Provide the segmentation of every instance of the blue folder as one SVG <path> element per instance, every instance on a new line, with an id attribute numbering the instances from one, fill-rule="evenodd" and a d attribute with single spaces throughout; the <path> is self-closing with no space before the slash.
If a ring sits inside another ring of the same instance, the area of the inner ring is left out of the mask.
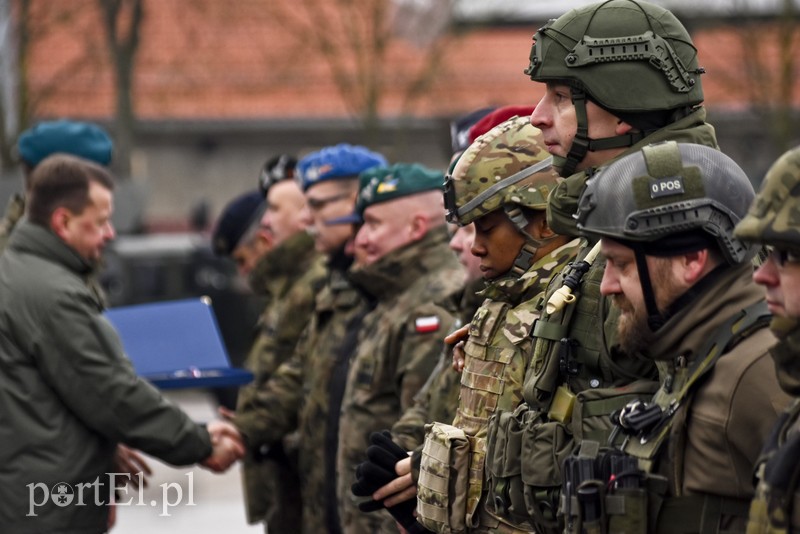
<path id="1" fill-rule="evenodd" d="M 138 374 L 162 389 L 224 387 L 244 384 L 253 380 L 253 375 L 248 371 L 231 367 L 209 297 L 116 307 L 106 311 L 105 315 L 117 330 L 123 345 Z"/>

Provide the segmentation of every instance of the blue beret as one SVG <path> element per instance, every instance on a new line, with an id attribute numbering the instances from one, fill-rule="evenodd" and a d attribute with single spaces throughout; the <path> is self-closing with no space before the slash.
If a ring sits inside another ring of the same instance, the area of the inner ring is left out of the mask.
<path id="1" fill-rule="evenodd" d="M 359 177 L 359 190 L 354 213 L 346 216 L 327 221 L 327 225 L 361 222 L 363 214 L 366 208 L 373 205 L 399 198 L 429 191 L 443 190 L 444 176 L 443 172 L 431 169 L 419 164 L 398 163 L 388 167 L 379 167 L 370 169 L 362 173 Z"/>
<path id="2" fill-rule="evenodd" d="M 309 154 L 298 162 L 296 170 L 299 183 L 304 192 L 315 183 L 333 179 L 357 177 L 361 172 L 374 167 L 388 165 L 387 160 L 380 154 L 361 146 L 355 146 L 343 143 Z"/>
<path id="3" fill-rule="evenodd" d="M 265 202 L 265 197 L 257 190 L 240 195 L 227 204 L 219 218 L 212 235 L 212 246 L 215 253 L 219 256 L 230 256 L 253 223 L 261 216 Z"/>
<path id="4" fill-rule="evenodd" d="M 40 123 L 22 133 L 18 141 L 18 151 L 22 160 L 32 167 L 36 166 L 45 158 L 55 153 L 65 153 L 87 159 L 106 166 L 110 163 L 112 157 L 113 143 L 110 137 L 102 128 L 90 123 L 65 120 L 57 120 Z"/>

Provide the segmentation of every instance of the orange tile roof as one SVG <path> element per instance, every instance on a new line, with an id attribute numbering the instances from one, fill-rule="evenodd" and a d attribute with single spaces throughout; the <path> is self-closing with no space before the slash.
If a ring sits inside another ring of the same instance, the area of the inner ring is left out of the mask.
<path id="1" fill-rule="evenodd" d="M 337 90 L 326 62 L 307 46 L 314 33 L 298 33 L 292 24 L 279 22 L 264 12 L 271 2 L 285 3 L 290 0 L 239 0 L 225 3 L 212 0 L 145 0 L 146 16 L 139 50 L 134 91 L 138 116 L 143 119 L 230 119 L 327 118 L 348 116 L 348 106 Z M 70 0 L 72 17 L 59 22 L 55 4 L 44 0 L 33 0 L 33 25 L 47 28 L 32 47 L 27 75 L 32 94 L 37 95 L 36 116 L 109 117 L 113 114 L 114 92 L 102 26 L 93 0 Z M 414 116 L 450 116 L 488 105 L 536 103 L 543 90 L 524 76 L 534 26 L 482 28 L 470 30 L 449 38 L 442 64 L 429 90 L 405 112 Z M 707 105 L 714 108 L 743 109 L 754 99 L 748 90 L 754 86 L 746 74 L 740 28 L 706 28 L 694 33 L 701 64 L 708 72 L 703 79 Z M 386 91 L 378 109 L 382 118 L 404 115 L 402 87 L 424 59 L 425 51 L 403 41 L 394 40 L 381 67 Z M 775 83 L 765 77 L 778 71 L 778 49 L 774 31 L 762 31 L 747 44 L 759 54 L 757 63 L 766 71 L 757 78 L 767 85 Z M 800 86 L 791 85 L 791 102 L 800 105 Z M 800 71 L 800 54 L 792 55 L 795 72 Z"/>

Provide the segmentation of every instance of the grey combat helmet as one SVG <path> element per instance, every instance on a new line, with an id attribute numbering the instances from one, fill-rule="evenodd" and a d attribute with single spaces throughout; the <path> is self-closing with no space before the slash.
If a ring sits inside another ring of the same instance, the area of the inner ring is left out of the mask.
<path id="1" fill-rule="evenodd" d="M 586 188 L 580 199 L 577 212 L 578 228 L 587 235 L 610 238 L 632 248 L 636 254 L 641 282 L 653 329 L 660 315 L 657 310 L 644 255 L 667 257 L 707 248 L 716 249 L 730 266 L 751 260 L 756 250 L 734 235 L 734 227 L 745 215 L 755 195 L 752 185 L 742 169 L 730 158 L 718 150 L 700 145 L 667 141 L 647 146 L 602 168 L 588 180 Z"/>
<path id="2" fill-rule="evenodd" d="M 577 134 L 566 158 L 556 158 L 556 166 L 562 167 L 562 176 L 569 176 L 589 151 L 631 146 L 653 131 L 676 120 L 704 100 L 700 75 L 705 71 L 697 65 L 697 52 L 686 29 L 671 12 L 659 6 L 639 0 L 607 0 L 571 10 L 557 19 L 551 20 L 535 34 L 528 67 L 525 71 L 533 81 L 563 83 L 570 86 L 578 122 Z M 585 102 L 587 97 L 641 131 L 636 133 L 599 139 L 589 139 Z"/>

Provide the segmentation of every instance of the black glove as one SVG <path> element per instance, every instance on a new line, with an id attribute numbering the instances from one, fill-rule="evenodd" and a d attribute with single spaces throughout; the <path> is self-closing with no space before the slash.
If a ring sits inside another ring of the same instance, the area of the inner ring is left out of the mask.
<path id="1" fill-rule="evenodd" d="M 352 493 L 359 497 L 367 497 L 396 478 L 395 465 L 398 461 L 408 457 L 408 453 L 392 441 L 391 434 L 387 429 L 379 433 L 375 432 L 370 435 L 370 445 L 367 450 L 367 461 L 360 464 L 356 470 L 357 482 L 351 486 Z M 411 534 L 422 534 L 430 532 L 417 522 L 414 516 L 414 512 L 416 508 L 416 499 L 409 499 L 396 505 L 385 509 Z M 358 504 L 358 509 L 364 512 L 372 512 L 384 508 L 384 503 L 370 499 Z"/>

